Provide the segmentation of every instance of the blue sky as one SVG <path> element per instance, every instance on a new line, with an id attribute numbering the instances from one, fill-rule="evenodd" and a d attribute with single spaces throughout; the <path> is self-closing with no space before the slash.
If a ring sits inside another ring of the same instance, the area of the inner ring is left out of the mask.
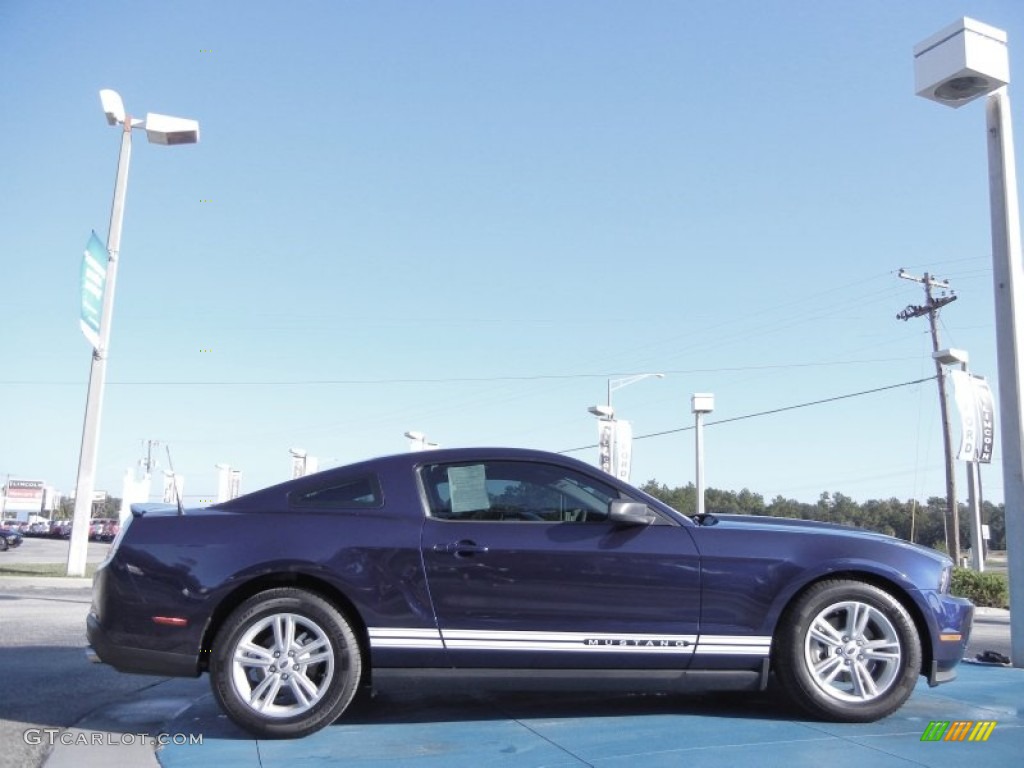
<path id="1" fill-rule="evenodd" d="M 923 498 L 943 494 L 942 446 L 935 381 L 717 426 L 712 422 L 932 376 L 927 320 L 896 321 L 895 313 L 924 299 L 920 286 L 895 277 L 900 267 L 949 279 L 960 298 L 940 314 L 944 345 L 968 349 L 972 368 L 997 384 L 983 106 L 946 109 L 914 96 L 912 47 L 965 14 L 1009 32 L 1012 73 L 1020 72 L 1024 8 L 1017 0 L 513 2 L 34 2 L 0 2 L 0 130 L 5 148 L 0 184 L 6 353 L 0 372 L 0 474 L 72 488 L 77 468 L 90 353 L 78 326 L 79 267 L 91 229 L 105 239 L 120 136 L 103 119 L 97 91 L 117 89 L 131 114 L 157 112 L 199 119 L 203 138 L 197 146 L 161 147 L 134 136 L 96 487 L 116 492 L 147 437 L 168 443 L 191 502 L 214 494 L 216 462 L 240 468 L 247 491 L 287 478 L 290 447 L 303 447 L 327 466 L 406 449 L 405 430 L 419 430 L 444 446 L 509 445 L 564 450 L 595 443 L 596 425 L 586 406 L 604 401 L 606 380 L 654 370 L 667 374 L 617 391 L 613 404 L 639 435 L 691 426 L 690 393 L 714 392 L 717 406 L 705 435 L 707 484 L 814 502 L 823 490 L 856 498 Z M 693 432 L 684 431 L 635 442 L 632 480 L 682 485 L 693 480 Z M 982 474 L 986 498 L 1002 500 L 999 450 Z M 593 448 L 571 454 L 596 462 Z"/>

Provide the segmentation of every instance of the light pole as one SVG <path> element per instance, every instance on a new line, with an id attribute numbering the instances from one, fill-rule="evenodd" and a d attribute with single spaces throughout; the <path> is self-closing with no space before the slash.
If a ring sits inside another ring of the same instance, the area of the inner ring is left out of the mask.
<path id="1" fill-rule="evenodd" d="M 617 379 L 607 379 L 607 397 L 606 404 L 609 409 L 612 407 L 612 393 L 644 379 L 653 377 L 658 379 L 666 377 L 664 373 L 644 373 Z"/>
<path id="2" fill-rule="evenodd" d="M 1021 377 L 1024 362 L 1024 331 L 1017 312 L 1024 311 L 1024 273 L 1021 262 L 1021 238 L 1010 107 L 1006 85 L 1009 81 L 1009 63 L 1005 32 L 965 17 L 915 47 L 915 84 L 918 95 L 956 108 L 987 94 L 986 118 L 993 255 L 993 277 L 995 306 L 1005 517 L 1011 610 L 1011 656 L 1014 667 L 1024 668 L 1024 454 L 1021 449 L 1024 436 L 1021 405 L 1024 400 Z"/>
<path id="3" fill-rule="evenodd" d="M 110 333 L 131 147 L 131 133 L 134 128 L 144 128 L 150 143 L 169 145 L 196 143 L 199 139 L 199 125 L 197 121 L 152 113 L 148 113 L 144 121 L 126 114 L 121 97 L 113 90 L 105 89 L 100 91 L 101 104 L 109 125 L 122 124 L 122 134 L 106 248 L 108 257 L 97 345 L 93 349 L 76 487 L 74 514 L 67 564 L 67 576 L 84 576 L 87 554 L 89 521 L 91 517 L 107 360 L 109 353 Z"/>
<path id="4" fill-rule="evenodd" d="M 691 409 L 695 417 L 696 505 L 696 514 L 701 515 L 705 514 L 704 460 L 703 437 L 703 416 L 714 411 L 714 395 L 710 393 L 694 393 L 691 398 Z"/>
<path id="5" fill-rule="evenodd" d="M 628 482 L 631 468 L 631 453 L 632 437 L 631 424 L 627 421 L 622 421 L 615 418 L 612 402 L 612 393 L 647 378 L 665 378 L 665 373 L 643 373 L 617 379 L 607 379 L 606 404 L 588 407 L 588 412 L 598 417 L 599 443 L 599 467 L 604 471 Z"/>

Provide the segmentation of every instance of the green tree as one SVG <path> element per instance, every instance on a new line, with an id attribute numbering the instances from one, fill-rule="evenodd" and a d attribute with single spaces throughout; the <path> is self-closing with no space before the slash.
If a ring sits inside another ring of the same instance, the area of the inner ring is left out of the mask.
<path id="1" fill-rule="evenodd" d="M 910 540 L 913 526 L 913 541 L 945 552 L 945 525 L 946 503 L 944 497 L 930 497 L 924 505 L 912 499 L 903 501 L 893 497 L 882 500 L 869 500 L 861 504 L 839 492 L 822 492 L 817 502 L 810 504 L 779 496 L 766 505 L 762 496 L 745 488 L 738 492 L 708 488 L 705 495 L 705 508 L 710 512 L 760 515 L 828 521 L 855 526 Z M 674 489 L 652 480 L 640 487 L 646 492 L 685 514 L 693 514 L 696 508 L 696 490 L 692 483 Z M 990 526 L 991 534 L 989 549 L 1005 550 L 1005 506 L 983 502 L 982 519 Z M 969 547 L 969 510 L 962 504 L 960 518 L 962 548 Z"/>

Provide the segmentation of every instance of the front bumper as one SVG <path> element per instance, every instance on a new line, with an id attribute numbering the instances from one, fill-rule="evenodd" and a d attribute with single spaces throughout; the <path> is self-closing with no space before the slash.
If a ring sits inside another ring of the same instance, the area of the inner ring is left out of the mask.
<path id="1" fill-rule="evenodd" d="M 925 596 L 932 611 L 936 626 L 932 636 L 932 649 L 931 662 L 926 671 L 929 686 L 933 687 L 954 680 L 957 675 L 956 668 L 964 656 L 969 640 L 973 621 L 974 605 L 968 599 L 931 591 Z"/>

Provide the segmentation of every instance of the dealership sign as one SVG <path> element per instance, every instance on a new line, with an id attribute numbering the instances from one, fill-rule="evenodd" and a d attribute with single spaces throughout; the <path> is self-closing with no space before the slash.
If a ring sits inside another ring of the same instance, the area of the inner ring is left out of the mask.
<path id="1" fill-rule="evenodd" d="M 43 507 L 44 491 L 44 481 L 20 480 L 12 479 L 7 482 L 4 508 L 5 512 L 21 512 L 40 513 Z"/>

